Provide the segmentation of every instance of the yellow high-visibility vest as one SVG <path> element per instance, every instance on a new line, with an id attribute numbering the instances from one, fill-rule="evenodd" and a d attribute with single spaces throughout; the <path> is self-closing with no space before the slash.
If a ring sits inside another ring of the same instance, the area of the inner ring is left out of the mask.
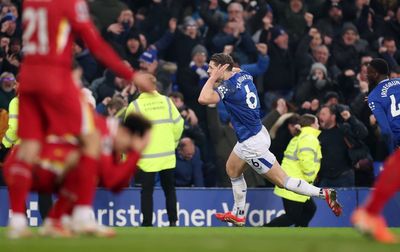
<path id="1" fill-rule="evenodd" d="M 176 162 L 175 149 L 177 148 L 183 129 L 184 121 L 171 99 L 155 91 L 152 93 L 142 93 L 137 99 L 130 103 L 126 111 L 125 119 L 130 113 L 135 112 L 140 113 L 152 122 L 151 139 L 149 144 L 143 152 L 138 165 L 144 172 L 156 172 L 167 169 L 175 168 Z"/>
<path id="2" fill-rule="evenodd" d="M 290 177 L 303 179 L 309 183 L 313 183 L 318 173 L 322 156 L 321 151 L 321 146 L 318 138 L 320 131 L 311 127 L 303 127 L 300 134 L 292 138 L 284 153 L 284 157 L 282 161 L 282 168 Z M 299 202 L 304 202 L 311 197 L 301 195 L 275 186 L 274 193 L 279 196 L 286 199 Z"/>
<path id="3" fill-rule="evenodd" d="M 20 143 L 19 139 L 17 135 L 18 121 L 18 107 L 19 101 L 18 97 L 14 97 L 11 101 L 9 105 L 8 126 L 8 128 L 2 140 L 2 144 L 7 148 L 11 148 L 14 145 Z"/>

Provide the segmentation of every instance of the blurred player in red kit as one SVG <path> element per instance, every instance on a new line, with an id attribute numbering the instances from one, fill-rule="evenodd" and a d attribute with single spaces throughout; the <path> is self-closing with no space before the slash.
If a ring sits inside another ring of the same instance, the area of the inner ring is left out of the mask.
<path id="1" fill-rule="evenodd" d="M 115 234 L 113 230 L 102 227 L 91 217 L 93 200 L 96 188 L 98 184 L 114 192 L 118 192 L 129 185 L 130 180 L 137 170 L 136 165 L 140 157 L 140 154 L 149 142 L 151 123 L 140 115 L 131 113 L 124 122 L 120 125 L 116 119 L 95 116 L 95 126 L 100 131 L 100 135 L 89 135 L 81 139 L 85 141 L 100 141 L 99 145 L 86 145 L 80 146 L 69 143 L 44 143 L 38 164 L 32 167 L 32 184 L 30 191 L 49 193 L 58 193 L 58 200 L 50 212 L 43 229 L 43 234 L 51 236 L 71 236 L 70 230 L 62 228 L 59 220 L 63 214 L 72 214 L 70 229 L 78 234 L 96 234 L 106 236 L 111 236 Z M 79 162 L 79 155 L 100 156 L 93 170 Z M 10 156 L 4 166 L 4 173 L 6 181 L 12 180 L 10 163 L 16 158 L 16 150 Z M 10 229 L 8 234 L 9 238 L 18 238 L 30 236 L 30 231 L 26 228 L 22 231 Z M 121 153 L 126 153 L 126 160 L 121 160 Z M 91 178 L 86 180 L 85 176 Z"/>
<path id="2" fill-rule="evenodd" d="M 24 213 L 25 209 L 25 200 L 32 184 L 32 167 L 40 152 L 41 144 L 47 136 L 63 137 L 68 141 L 77 142 L 77 137 L 93 133 L 93 117 L 91 110 L 85 109 L 80 100 L 80 92 L 71 75 L 72 53 L 73 41 L 79 37 L 84 41 L 94 56 L 104 65 L 129 82 L 133 80 L 140 87 L 142 75 L 134 73 L 132 69 L 125 65 L 101 37 L 91 22 L 86 2 L 82 0 L 24 0 L 23 5 L 23 13 L 22 17 L 23 29 L 24 57 L 20 71 L 19 108 L 19 120 L 18 135 L 21 139 L 21 143 L 11 166 L 8 186 L 11 206 L 13 213 L 9 223 L 10 230 L 24 230 L 27 225 L 27 220 Z M 82 155 L 80 162 L 88 167 L 96 165 L 96 161 L 94 157 Z"/>

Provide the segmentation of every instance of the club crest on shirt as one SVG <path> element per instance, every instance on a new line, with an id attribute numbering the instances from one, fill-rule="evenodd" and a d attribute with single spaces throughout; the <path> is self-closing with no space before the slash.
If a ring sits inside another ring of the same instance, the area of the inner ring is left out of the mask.
<path id="1" fill-rule="evenodd" d="M 222 98 L 223 98 L 228 91 L 228 88 L 226 86 L 222 85 L 219 85 L 217 89 L 220 94 L 221 94 Z"/>
<path id="2" fill-rule="evenodd" d="M 374 102 L 370 102 L 368 103 L 369 107 L 372 111 L 375 110 L 376 106 L 375 106 Z"/>

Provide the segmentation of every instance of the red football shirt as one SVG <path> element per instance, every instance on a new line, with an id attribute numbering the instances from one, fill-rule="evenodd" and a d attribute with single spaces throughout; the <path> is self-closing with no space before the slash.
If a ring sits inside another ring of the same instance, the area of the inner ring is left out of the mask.
<path id="1" fill-rule="evenodd" d="M 103 117 L 96 115 L 95 120 L 97 128 L 100 130 L 102 137 L 102 151 L 98 168 L 98 177 L 101 185 L 112 191 L 117 192 L 128 186 L 131 178 L 137 171 L 137 163 L 140 158 L 140 154 L 133 150 L 126 154 L 126 161 L 120 161 L 119 154 L 114 152 L 113 141 L 118 129 L 118 121 L 114 118 L 110 118 L 104 119 Z"/>
<path id="2" fill-rule="evenodd" d="M 23 25 L 23 47 L 24 57 L 22 67 L 36 66 L 41 65 L 59 65 L 67 68 L 71 68 L 73 50 L 73 43 L 76 38 L 80 38 L 84 41 L 95 58 L 112 71 L 119 76 L 128 80 L 132 78 L 134 73 L 132 69 L 125 65 L 111 48 L 102 38 L 91 21 L 86 2 L 83 0 L 24 0 L 23 5 L 23 13 L 22 17 Z"/>

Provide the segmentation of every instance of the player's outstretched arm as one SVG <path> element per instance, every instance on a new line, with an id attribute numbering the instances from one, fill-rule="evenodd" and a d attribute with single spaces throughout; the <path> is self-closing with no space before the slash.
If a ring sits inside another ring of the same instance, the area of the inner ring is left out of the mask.
<path id="1" fill-rule="evenodd" d="M 198 102 L 203 105 L 214 104 L 218 103 L 221 99 L 219 95 L 214 89 L 215 85 L 222 77 L 224 73 L 229 65 L 227 64 L 226 64 L 222 66 L 220 65 L 212 70 L 209 78 L 203 87 L 203 88 L 198 99 Z"/>
<path id="2" fill-rule="evenodd" d="M 114 192 L 120 192 L 123 188 L 128 186 L 131 179 L 137 172 L 137 163 L 140 158 L 140 154 L 135 151 L 130 152 L 132 153 L 128 153 L 126 160 L 120 163 L 116 163 L 111 155 L 104 155 L 101 159 L 100 178 L 101 176 L 102 186 Z"/>

